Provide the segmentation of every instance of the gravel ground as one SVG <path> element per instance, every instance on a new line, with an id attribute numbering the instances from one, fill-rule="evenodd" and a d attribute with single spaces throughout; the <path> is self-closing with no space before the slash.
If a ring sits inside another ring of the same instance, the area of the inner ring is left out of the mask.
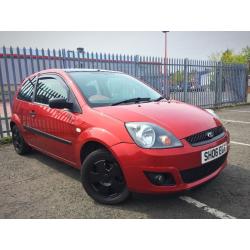
<path id="1" fill-rule="evenodd" d="M 130 200 L 123 204 L 114 206 L 100 205 L 87 196 L 81 185 L 79 175 L 79 171 L 35 151 L 26 156 L 19 156 L 14 151 L 12 145 L 4 145 L 0 147 L 0 218 L 216 218 L 215 216 L 182 200 L 178 199 L 180 194 L 155 196 L 156 195 L 148 195 L 134 194 Z M 229 156 L 229 164 L 217 178 L 210 182 L 196 189 L 184 193 L 184 195 L 188 196 L 211 207 L 237 218 L 250 218 L 250 147 L 236 144 L 231 144 L 231 150 Z M 229 129 L 232 141 L 250 144 L 250 124 L 225 122 L 225 126 Z M 250 121 L 250 106 L 250 105 L 238 107 L 228 108 L 217 111 L 221 118 L 227 120 Z M 249 111 L 249 112 L 238 112 L 240 111 Z"/>

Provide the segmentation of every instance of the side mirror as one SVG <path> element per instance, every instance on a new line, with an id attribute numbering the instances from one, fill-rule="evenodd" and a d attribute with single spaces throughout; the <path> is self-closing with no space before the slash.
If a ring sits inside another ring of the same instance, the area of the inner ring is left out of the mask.
<path id="1" fill-rule="evenodd" d="M 52 108 L 62 109 L 66 108 L 68 109 L 72 109 L 73 105 L 73 103 L 71 102 L 69 102 L 63 98 L 53 98 L 49 100 L 49 107 Z"/>

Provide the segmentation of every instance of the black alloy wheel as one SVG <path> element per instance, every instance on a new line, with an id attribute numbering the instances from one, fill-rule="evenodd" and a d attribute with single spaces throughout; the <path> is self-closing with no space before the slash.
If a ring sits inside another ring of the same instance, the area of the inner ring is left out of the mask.
<path id="1" fill-rule="evenodd" d="M 81 178 L 83 186 L 88 194 L 95 200 L 98 202 L 106 204 L 115 204 L 120 203 L 126 200 L 129 196 L 129 192 L 126 185 L 125 179 L 118 163 L 114 158 L 107 150 L 103 149 L 98 149 L 87 156 L 82 165 L 81 172 Z"/>

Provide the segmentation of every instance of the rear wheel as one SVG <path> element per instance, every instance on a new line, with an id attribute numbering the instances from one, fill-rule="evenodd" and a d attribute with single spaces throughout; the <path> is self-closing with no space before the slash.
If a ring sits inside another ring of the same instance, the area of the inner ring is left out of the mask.
<path id="1" fill-rule="evenodd" d="M 127 188 L 126 184 L 125 179 L 118 163 L 111 154 L 107 150 L 103 149 L 98 149 L 87 156 L 82 165 L 81 170 L 81 179 L 83 186 L 88 194 L 91 197 L 98 202 L 106 204 L 116 204 L 120 203 L 124 201 L 128 198 L 130 194 Z"/>
<path id="2" fill-rule="evenodd" d="M 17 126 L 15 124 L 12 128 L 12 140 L 14 147 L 15 151 L 19 154 L 22 155 L 27 153 L 31 151 L 31 149 L 24 140 Z"/>

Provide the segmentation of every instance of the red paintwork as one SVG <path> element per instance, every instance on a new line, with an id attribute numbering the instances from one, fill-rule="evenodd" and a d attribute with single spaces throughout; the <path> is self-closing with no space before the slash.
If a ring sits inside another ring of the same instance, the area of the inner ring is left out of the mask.
<path id="1" fill-rule="evenodd" d="M 202 165 L 201 164 L 201 151 L 214 147 L 226 141 L 229 143 L 229 133 L 227 132 L 224 138 L 212 143 L 203 146 L 193 147 L 186 142 L 183 138 L 196 133 L 221 125 L 220 121 L 213 117 L 205 111 L 194 106 L 175 101 L 113 106 L 93 108 L 89 107 L 74 83 L 63 70 L 54 69 L 42 71 L 42 73 L 49 73 L 53 72 L 58 74 L 63 78 L 74 93 L 83 111 L 81 114 L 58 109 L 52 109 L 46 106 L 14 99 L 12 121 L 19 127 L 27 143 L 31 146 L 43 152 L 76 168 L 81 168 L 80 152 L 83 146 L 88 142 L 93 141 L 101 143 L 112 153 L 119 163 L 124 174 L 129 190 L 148 193 L 153 192 L 161 193 L 178 191 L 188 189 L 201 184 L 219 174 L 221 170 L 225 167 L 226 163 L 221 166 L 218 170 L 209 176 L 193 183 L 189 184 L 184 184 L 178 171 Z M 142 121 L 155 123 L 172 132 L 182 142 L 184 146 L 180 148 L 170 149 L 143 149 L 137 146 L 133 141 L 125 128 L 124 123 L 130 121 Z M 151 184 L 144 174 L 143 171 L 164 172 L 171 172 L 177 183 L 175 186 L 158 186 Z M 72 142 L 71 146 L 48 138 L 33 134 L 24 129 L 25 124 L 42 131 Z M 33 110 L 37 112 L 36 118 L 32 118 L 28 113 Z M 80 134 L 76 132 L 76 128 L 80 128 L 82 132 Z"/>

